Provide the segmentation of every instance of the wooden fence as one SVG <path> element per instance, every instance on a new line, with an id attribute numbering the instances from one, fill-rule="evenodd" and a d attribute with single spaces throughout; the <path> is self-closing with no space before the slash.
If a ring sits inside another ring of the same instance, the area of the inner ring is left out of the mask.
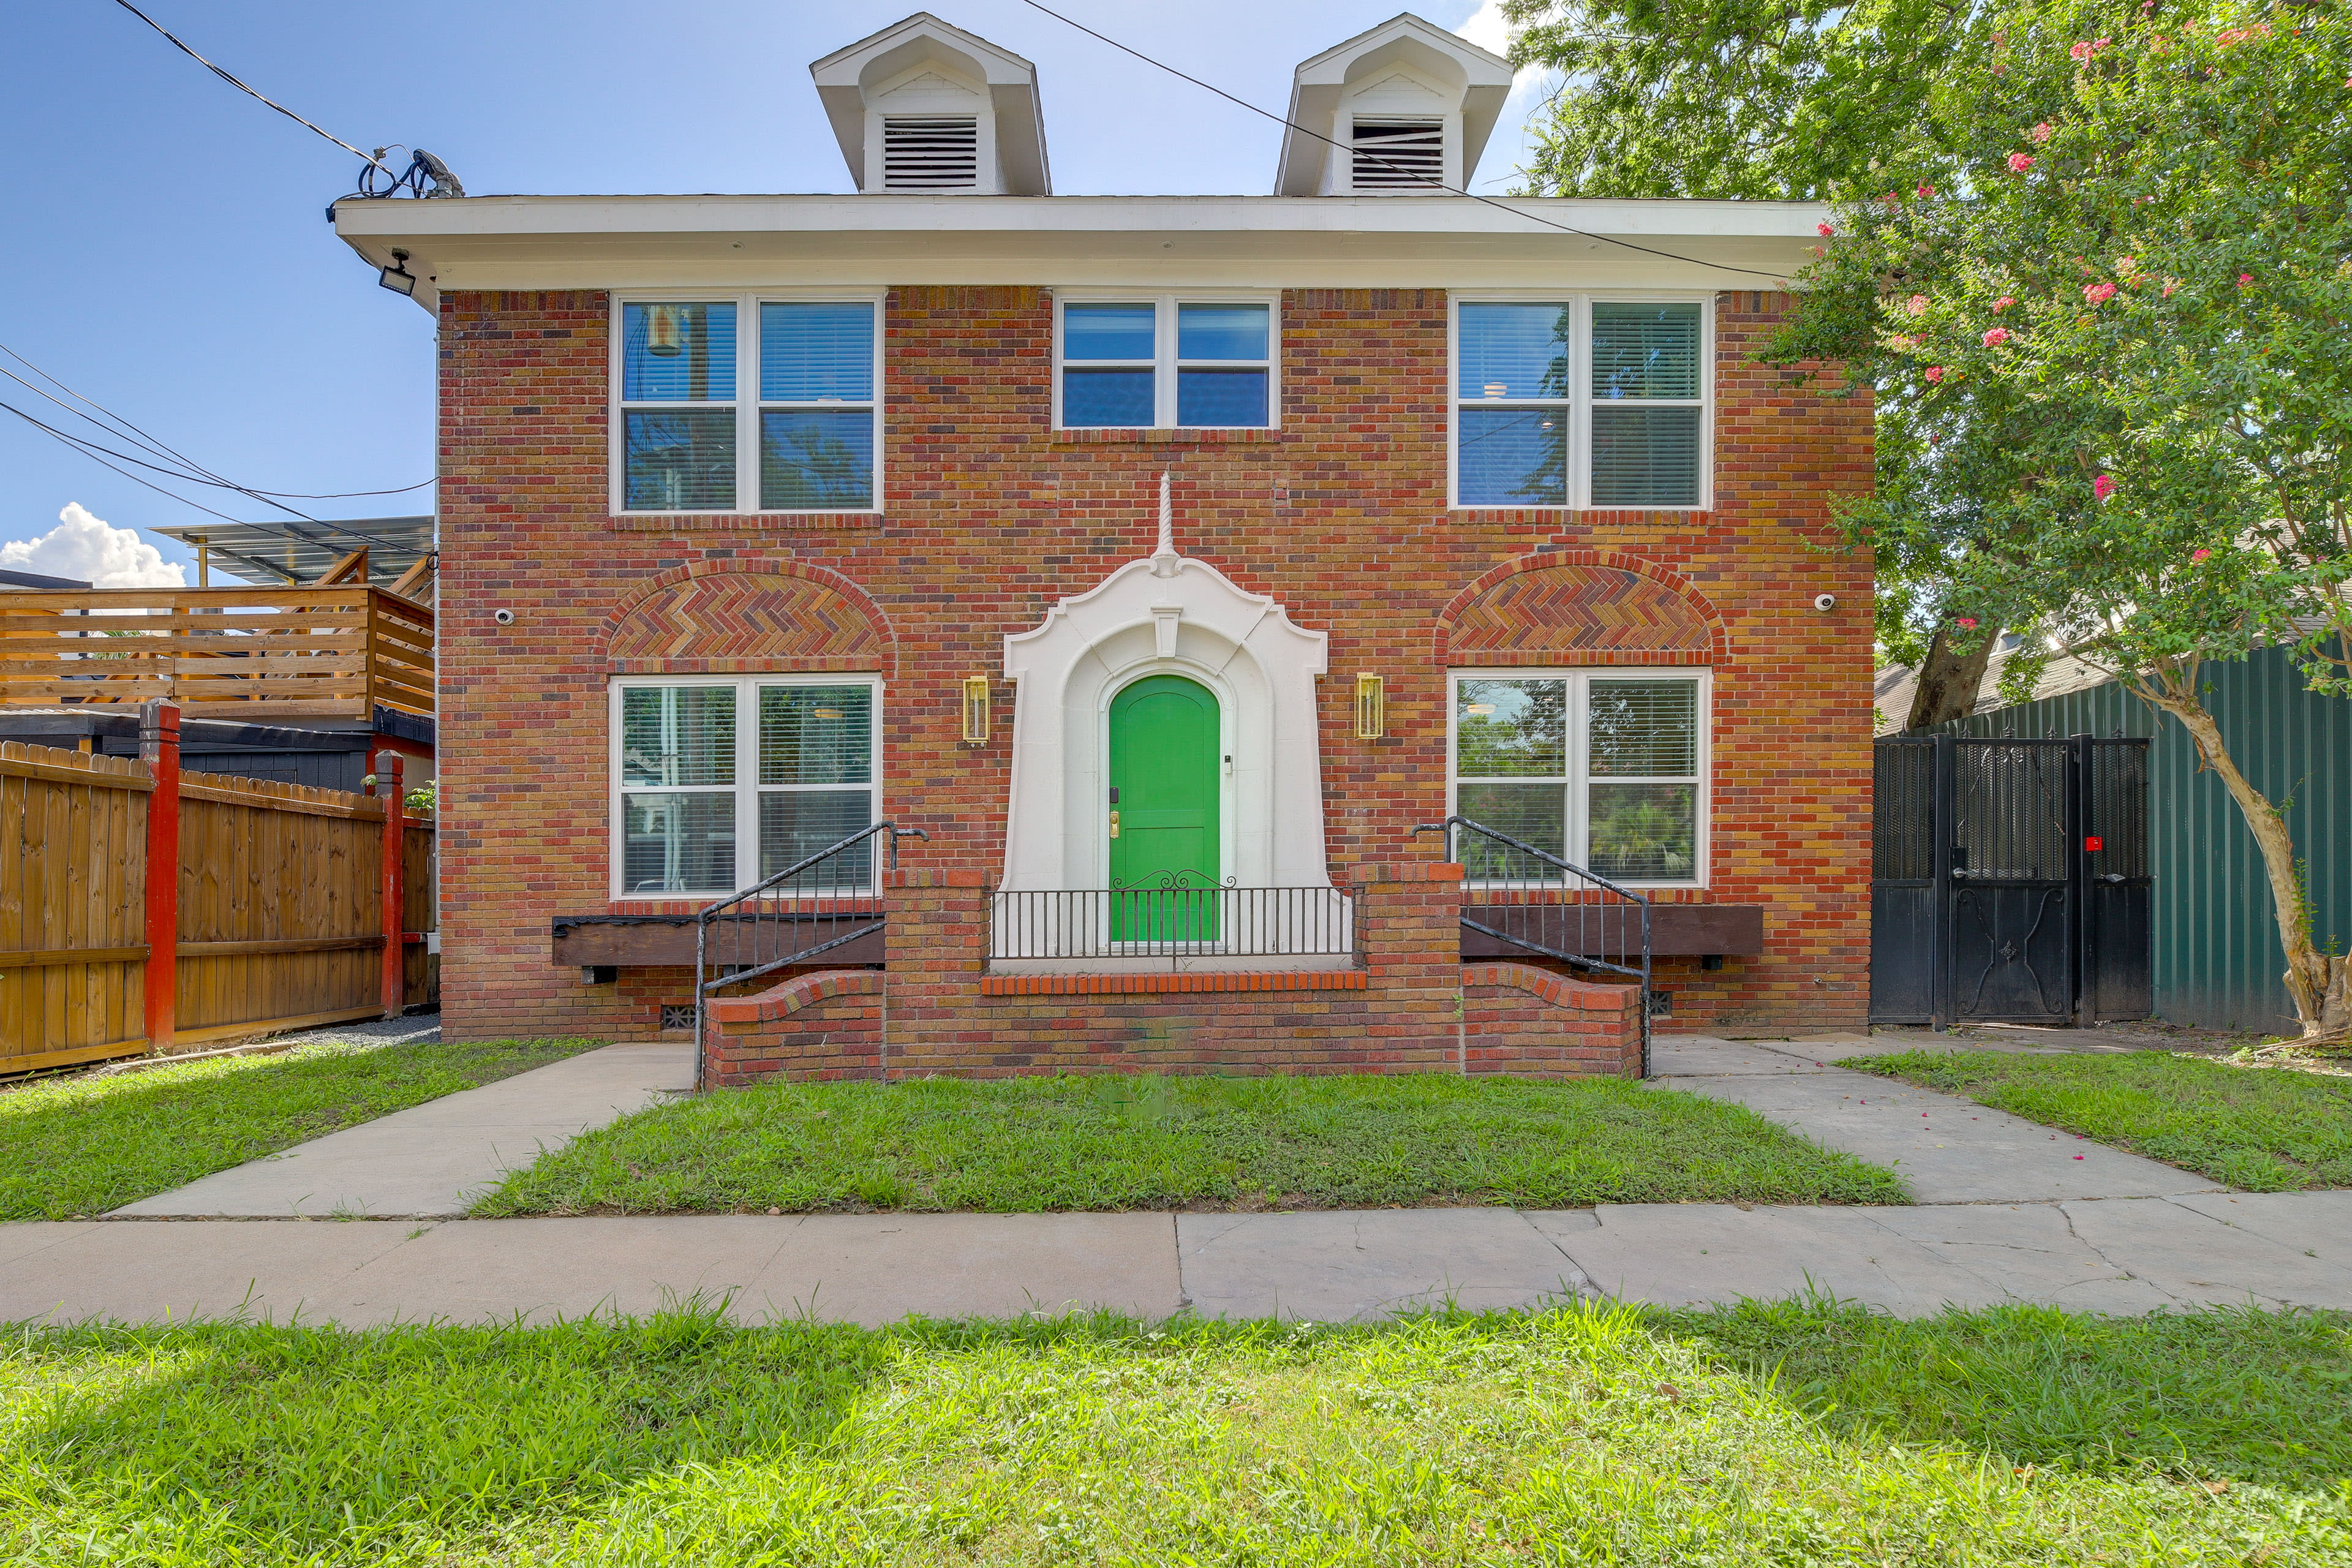
<path id="1" fill-rule="evenodd" d="M 199 1045 L 299 1026 L 395 1015 L 406 1005 L 436 1000 L 438 965 L 425 940 L 434 927 L 434 826 L 407 819 L 402 811 L 397 755 L 380 753 L 376 797 L 213 774 L 181 777 L 177 755 L 177 709 L 159 701 L 146 705 L 142 762 L 11 743 L 0 745 L 0 1074 Z M 170 863 L 176 875 L 152 878 L 150 867 Z M 400 911 L 386 936 L 385 909 Z"/>

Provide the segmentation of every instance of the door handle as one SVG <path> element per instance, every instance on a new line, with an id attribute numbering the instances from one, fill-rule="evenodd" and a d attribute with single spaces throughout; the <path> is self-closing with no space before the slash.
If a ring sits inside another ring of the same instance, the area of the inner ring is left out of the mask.
<path id="1" fill-rule="evenodd" d="M 1120 825 L 1119 813 L 1114 809 L 1109 813 L 1108 834 L 1110 838 L 1117 839 L 1120 834 Z"/>

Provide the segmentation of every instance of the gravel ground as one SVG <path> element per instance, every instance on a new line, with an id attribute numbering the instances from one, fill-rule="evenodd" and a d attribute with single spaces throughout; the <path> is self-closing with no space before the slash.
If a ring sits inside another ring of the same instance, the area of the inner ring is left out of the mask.
<path id="1" fill-rule="evenodd" d="M 294 1045 L 377 1045 L 438 1041 L 439 1037 L 438 1014 L 421 1014 L 393 1019 L 364 1020 L 272 1037 L 266 1043 L 273 1046 Z"/>

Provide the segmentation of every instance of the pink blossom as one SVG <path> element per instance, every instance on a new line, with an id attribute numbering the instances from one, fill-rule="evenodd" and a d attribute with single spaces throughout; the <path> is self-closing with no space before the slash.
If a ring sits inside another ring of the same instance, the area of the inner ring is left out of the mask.
<path id="1" fill-rule="evenodd" d="M 2116 487 L 2111 476 L 2102 473 L 2095 478 L 2094 484 L 2095 494 L 2099 500 L 2105 501 Z"/>
<path id="2" fill-rule="evenodd" d="M 1890 208 L 1899 208 L 1902 204 L 1902 199 L 1899 191 L 1890 190 L 1883 195 L 1879 200 Z"/>
<path id="3" fill-rule="evenodd" d="M 1979 624 L 1977 619 L 1973 617 L 1958 617 L 1956 624 L 1965 629 L 1972 629 Z"/>
<path id="4" fill-rule="evenodd" d="M 1983 333 L 1982 341 L 1985 347 L 1998 347 L 2007 342 L 2011 335 L 2008 328 L 1995 327 Z"/>
<path id="5" fill-rule="evenodd" d="M 1992 308 L 1996 312 L 2004 311 L 2015 304 L 2014 297 L 2004 295 L 1996 300 L 1993 303 Z"/>
<path id="6" fill-rule="evenodd" d="M 2116 258 L 2115 268 L 2118 274 L 2129 277 L 2137 271 L 2137 263 L 2135 258 L 2128 256 L 2123 256 Z"/>
<path id="7" fill-rule="evenodd" d="M 1933 365 L 1927 368 L 1924 373 L 1926 380 L 1931 384 L 1939 383 L 1943 378 L 1945 372 L 1944 367 L 1937 365 Z"/>
<path id="8" fill-rule="evenodd" d="M 2093 51 L 2093 46 L 2087 41 L 2077 41 L 2069 50 L 2069 58 L 2079 62 L 2088 60 Z"/>
<path id="9" fill-rule="evenodd" d="M 2046 142 L 2053 133 L 2053 127 L 2050 122 L 2044 121 L 2036 124 L 2032 130 L 2031 134 L 2032 140 L 2038 143 Z"/>
<path id="10" fill-rule="evenodd" d="M 2167 279 L 2162 290 L 2162 298 L 2168 298 L 2175 290 L 2179 285 L 2179 280 L 2175 279 Z"/>
<path id="11" fill-rule="evenodd" d="M 1906 300 L 1906 309 L 1909 314 L 1915 317 L 1924 314 L 1927 309 L 1929 302 L 1926 296 L 1919 294 L 1915 294 Z"/>
<path id="12" fill-rule="evenodd" d="M 2084 294 L 2086 301 L 2095 305 L 2103 302 L 2116 293 L 2116 286 L 2111 282 L 2100 282 L 2084 287 Z"/>
<path id="13" fill-rule="evenodd" d="M 2023 174 L 2033 166 L 2035 161 L 2032 157 L 2022 153 L 2013 153 L 2008 156 L 2007 163 L 2011 172 Z"/>
<path id="14" fill-rule="evenodd" d="M 2210 549 L 2200 548 L 2192 552 L 2191 560 L 2200 562 L 2210 558 L 2212 552 Z"/>
<path id="15" fill-rule="evenodd" d="M 1919 199 L 1925 200 L 1933 198 L 1935 192 L 1935 187 L 1929 184 L 1922 184 L 1917 187 L 1916 194 Z"/>
<path id="16" fill-rule="evenodd" d="M 1835 231 L 1832 226 L 1825 221 L 1817 223 L 1817 231 L 1822 237 L 1834 237 Z"/>
<path id="17" fill-rule="evenodd" d="M 2254 280 L 2251 273 L 2242 272 L 2237 279 L 2237 285 L 2242 289 L 2251 286 Z"/>

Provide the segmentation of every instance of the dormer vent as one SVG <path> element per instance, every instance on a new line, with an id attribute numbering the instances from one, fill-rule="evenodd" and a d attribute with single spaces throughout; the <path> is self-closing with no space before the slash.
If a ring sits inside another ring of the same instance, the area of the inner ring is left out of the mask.
<path id="1" fill-rule="evenodd" d="M 890 190 L 919 191 L 971 191 L 978 184 L 979 161 L 978 121 L 976 116 L 945 117 L 886 116 L 883 120 L 884 188 Z"/>
<path id="2" fill-rule="evenodd" d="M 1352 128 L 1352 184 L 1357 190 L 1410 189 L 1443 186 L 1445 183 L 1444 120 L 1356 117 Z"/>
<path id="3" fill-rule="evenodd" d="M 861 192 L 919 195 L 1041 195 L 1051 193 L 1034 65 L 927 14 L 918 14 L 813 64 L 812 75 L 854 180 Z"/>
<path id="4" fill-rule="evenodd" d="M 1276 191 L 1280 195 L 1425 195 L 1465 189 L 1509 93 L 1513 72 L 1508 61 L 1407 13 L 1317 56 L 1297 68 Z"/>

